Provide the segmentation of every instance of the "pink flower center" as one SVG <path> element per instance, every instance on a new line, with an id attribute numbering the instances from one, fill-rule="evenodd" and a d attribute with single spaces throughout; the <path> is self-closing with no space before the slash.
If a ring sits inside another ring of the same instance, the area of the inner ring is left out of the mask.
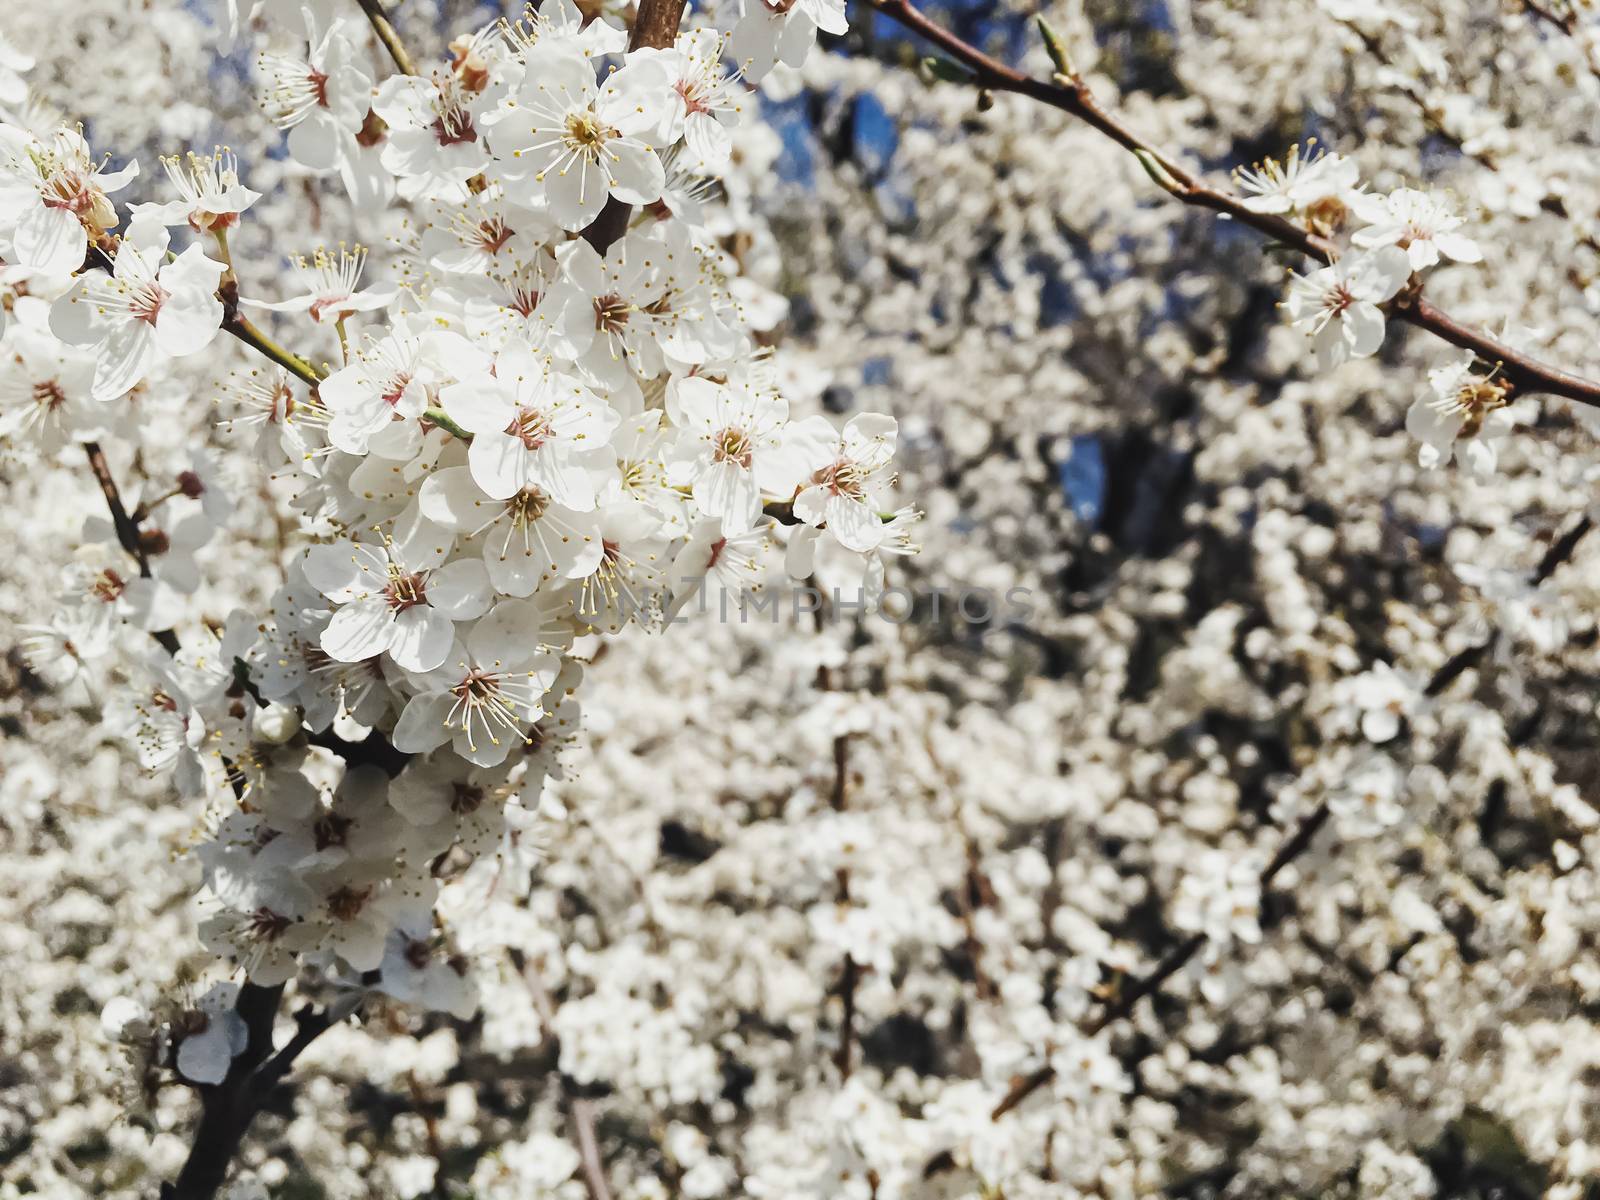
<path id="1" fill-rule="evenodd" d="M 329 76 L 314 69 L 308 69 L 307 79 L 315 104 L 321 107 L 329 107 L 328 88 Z"/>
<path id="2" fill-rule="evenodd" d="M 549 417 L 540 411 L 532 408 L 519 408 L 517 414 L 504 430 L 507 435 L 518 438 L 528 450 L 536 450 L 543 446 L 552 431 Z"/>
<path id="3" fill-rule="evenodd" d="M 81 217 L 93 208 L 94 198 L 87 180 L 76 171 L 62 170 L 57 172 L 46 181 L 42 190 L 42 200 L 46 207 L 65 210 Z"/>
<path id="4" fill-rule="evenodd" d="M 479 246 L 489 254 L 496 254 L 513 235 L 514 231 L 508 227 L 500 217 L 490 217 L 479 223 L 477 227 L 477 241 Z"/>
<path id="5" fill-rule="evenodd" d="M 312 319 L 320 324 L 326 322 L 332 313 L 334 322 L 350 314 L 348 306 L 351 299 L 350 294 L 341 294 L 320 296 L 311 303 L 308 311 Z"/>
<path id="6" fill-rule="evenodd" d="M 169 296 L 168 292 L 157 284 L 152 282 L 136 289 L 129 299 L 128 311 L 131 318 L 154 326 L 164 303 Z"/>
<path id="7" fill-rule="evenodd" d="M 387 388 L 381 395 L 382 402 L 391 407 L 396 407 L 413 380 L 409 373 L 402 372 L 396 374 L 390 378 Z"/>
<path id="8" fill-rule="evenodd" d="M 478 136 L 470 116 L 465 110 L 452 109 L 441 113 L 433 123 L 432 128 L 437 142 L 442 146 L 477 143 Z"/>
<path id="9" fill-rule="evenodd" d="M 865 493 L 865 481 L 859 466 L 851 460 L 841 459 L 830 466 L 820 469 L 813 475 L 812 482 L 836 495 L 841 495 L 854 500 L 864 499 Z"/>
<path id="10" fill-rule="evenodd" d="M 712 111 L 709 105 L 702 96 L 700 86 L 696 81 L 688 80 L 679 80 L 673 87 L 682 100 L 688 115 L 703 115 L 708 114 Z"/>
<path id="11" fill-rule="evenodd" d="M 35 403 L 52 411 L 62 406 L 66 400 L 66 394 L 57 380 L 48 380 L 36 383 L 32 390 L 33 399 Z"/>

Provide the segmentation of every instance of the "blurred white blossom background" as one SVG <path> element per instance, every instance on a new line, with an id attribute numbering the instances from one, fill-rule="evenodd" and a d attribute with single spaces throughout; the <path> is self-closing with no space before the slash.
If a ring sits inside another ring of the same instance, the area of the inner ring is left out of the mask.
<path id="1" fill-rule="evenodd" d="M 234 1197 L 1428 1197 L 1600 1197 L 1600 759 L 1596 755 L 1600 539 L 1589 533 L 1599 457 L 1585 411 L 1388 316 L 1417 287 L 1456 318 L 1580 376 L 1599 374 L 1600 169 L 1594 155 L 1600 16 L 1579 3 L 951 0 L 926 15 L 1039 81 L 1065 70 L 1033 22 L 1042 15 L 1097 101 L 1192 173 L 1349 250 L 1332 268 L 1281 252 L 1245 226 L 1166 195 L 1175 178 L 1062 111 L 972 83 L 874 7 L 799 0 L 775 15 L 824 27 L 809 57 L 736 33 L 746 70 L 720 187 L 667 200 L 704 206 L 699 225 L 737 272 L 726 284 L 794 421 L 899 422 L 887 511 L 916 506 L 915 556 L 887 541 L 867 582 L 898 590 L 894 620 L 843 603 L 738 621 L 686 607 L 666 629 L 581 634 L 582 727 L 499 827 L 454 826 L 432 871 L 449 972 L 390 978 L 305 1050 L 252 1127 L 227 1184 Z M 77 444 L 53 445 L 29 419 L 28 277 L 5 267 L 0 442 L 7 566 L 0 584 L 0 1197 L 154 1196 L 191 1151 L 197 1080 L 233 1061 L 233 967 L 203 946 L 202 854 L 224 811 L 146 770 L 115 711 L 125 674 L 75 668 L 46 634 L 88 545 L 116 551 L 104 497 Z M 288 153 L 270 89 L 285 22 L 347 22 L 356 120 L 394 65 L 357 2 L 22 1 L 6 13 L 0 103 L 35 125 L 77 121 L 107 172 L 140 161 L 118 204 L 172 202 L 158 156 L 228 147 L 256 200 L 229 239 L 246 298 L 288 302 L 359 243 L 370 304 L 337 333 L 302 304 L 243 311 L 319 364 L 385 324 L 384 305 L 436 283 L 413 251 L 430 197 L 378 203 L 355 165 L 317 169 L 314 130 Z M 185 578 L 190 628 L 221 634 L 235 610 L 266 615 L 307 543 L 290 476 L 238 417 L 260 358 L 223 336 L 157 366 L 99 434 L 131 508 L 196 477 L 163 504 L 163 575 Z M 413 57 L 444 66 L 452 39 L 521 13 L 482 4 L 401 0 L 388 11 Z M 195 1005 L 210 1013 L 183 1060 L 147 1071 L 119 1032 Z M 859 589 L 858 550 L 839 535 L 806 566 L 820 584 Z M 350 982 L 330 959 L 305 966 L 296 993 L 336 1014 Z M 773 11 L 735 2 L 690 10 L 686 27 L 730 29 Z M 387 801 L 407 817 L 437 802 L 444 775 L 395 784 Z M 327 793 L 343 783 L 315 747 L 307 773 Z M 622 29 L 633 6 L 583 7 Z M 768 586 L 782 590 L 784 549 L 771 547 Z"/>

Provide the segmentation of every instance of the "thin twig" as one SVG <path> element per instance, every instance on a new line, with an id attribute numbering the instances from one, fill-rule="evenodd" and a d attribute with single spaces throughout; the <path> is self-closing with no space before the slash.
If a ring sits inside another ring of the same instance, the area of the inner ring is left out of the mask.
<path id="1" fill-rule="evenodd" d="M 366 14 L 377 36 L 387 50 L 399 70 L 406 75 L 417 75 L 417 70 L 399 35 L 386 14 L 380 0 L 356 0 Z"/>
<path id="2" fill-rule="evenodd" d="M 222 329 L 310 385 L 316 386 L 325 378 L 326 372 L 318 368 L 305 359 L 280 345 L 265 334 L 247 318 L 235 311 L 223 322 Z"/>
<path id="3" fill-rule="evenodd" d="M 152 575 L 147 552 L 141 538 L 138 519 L 128 513 L 101 446 L 95 441 L 84 443 L 91 470 L 105 498 L 119 544 L 135 559 L 142 577 L 149 579 Z M 170 655 L 177 655 L 181 646 L 174 630 L 151 631 L 151 635 Z"/>
<path id="4" fill-rule="evenodd" d="M 865 0 L 870 6 L 922 37 L 973 72 L 972 84 L 987 91 L 1005 91 L 1023 95 L 1077 117 L 1137 156 L 1159 165 L 1162 187 L 1183 203 L 1222 214 L 1324 264 L 1336 257 L 1331 242 L 1282 217 L 1253 212 L 1238 197 L 1212 187 L 1125 126 L 1101 106 L 1082 77 L 1059 75 L 1052 82 L 1029 77 L 995 60 L 921 14 L 906 0 Z M 1600 406 L 1600 383 L 1557 369 L 1451 317 L 1419 294 L 1404 293 L 1394 302 L 1392 315 L 1500 367 L 1501 377 L 1524 393 L 1546 393 L 1584 404 Z"/>
<path id="5" fill-rule="evenodd" d="M 1090 1024 L 1087 1031 L 1091 1036 L 1130 1014 L 1141 1000 L 1158 992 L 1165 982 L 1182 969 L 1203 947 L 1207 940 L 1206 934 L 1196 932 L 1168 952 L 1151 971 L 1132 986 L 1119 989 L 1116 996 Z M 1258 877 L 1263 890 L 1290 864 L 1306 852 L 1330 817 L 1328 805 L 1324 803 L 1304 817 Z M 998 1120 L 1055 1077 L 1054 1067 L 1047 1063 L 1027 1075 L 1016 1077 L 1005 1095 L 992 1112 L 991 1119 Z"/>
<path id="6" fill-rule="evenodd" d="M 596 1131 L 598 1112 L 593 1102 L 576 1091 L 566 1076 L 561 1074 L 558 1065 L 556 1071 L 565 1098 L 572 1127 L 572 1139 L 580 1157 L 580 1167 L 589 1200 L 612 1200 Z M 508 952 L 539 1012 L 544 1033 L 544 1045 L 559 1056 L 559 1044 L 553 1029 L 557 1007 L 536 966 L 519 950 L 513 947 Z"/>

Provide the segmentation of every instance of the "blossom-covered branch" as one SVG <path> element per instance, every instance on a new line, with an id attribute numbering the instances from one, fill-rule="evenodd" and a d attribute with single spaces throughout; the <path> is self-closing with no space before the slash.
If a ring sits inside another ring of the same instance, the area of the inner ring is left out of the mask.
<path id="1" fill-rule="evenodd" d="M 872 7 L 928 41 L 973 73 L 971 83 L 984 89 L 1017 93 L 1063 111 L 1085 122 L 1135 155 L 1155 182 L 1184 204 L 1210 210 L 1259 231 L 1272 240 L 1322 263 L 1333 263 L 1336 252 L 1327 238 L 1281 216 L 1252 208 L 1237 196 L 1208 185 L 1171 156 L 1139 137 L 1099 104 L 1086 81 L 1063 60 L 1051 82 L 1035 79 L 997 61 L 921 14 L 906 0 L 867 0 Z M 1600 406 L 1600 383 L 1550 366 L 1488 334 L 1461 323 L 1413 289 L 1394 296 L 1394 315 L 1472 354 L 1496 369 L 1507 384 L 1523 393 L 1545 393 L 1590 406 Z"/>

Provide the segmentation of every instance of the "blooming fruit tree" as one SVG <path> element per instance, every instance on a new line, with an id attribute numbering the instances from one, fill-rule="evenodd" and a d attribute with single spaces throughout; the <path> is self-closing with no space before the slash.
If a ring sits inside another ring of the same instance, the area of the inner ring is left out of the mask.
<path id="1" fill-rule="evenodd" d="M 192 1003 L 152 1012 L 119 1000 L 104 1019 L 146 1074 L 196 1087 L 203 1107 L 192 1153 L 167 1193 L 214 1195 L 263 1099 L 319 1033 L 359 1012 L 373 995 L 466 1019 L 478 1003 L 434 909 L 443 875 L 526 846 L 581 719 L 583 667 L 598 639 L 667 625 L 706 588 L 741 594 L 779 554 L 794 579 L 810 578 L 819 552 L 844 563 L 868 599 L 883 593 L 887 560 L 912 551 L 917 511 L 894 500 L 895 420 L 863 412 L 842 427 L 787 400 L 769 339 L 710 205 L 763 76 L 800 65 L 820 33 L 846 33 L 843 4 L 825 0 L 723 5 L 712 22 L 670 0 L 642 2 L 629 28 L 556 0 L 413 57 L 376 0 L 258 0 L 246 17 L 269 47 L 255 63 L 262 111 L 301 170 L 343 188 L 361 212 L 405 214 L 406 231 L 374 284 L 365 247 L 320 248 L 292 261 L 297 294 L 270 300 L 234 252 L 262 200 L 229 150 L 163 159 L 166 201 L 118 206 L 139 167 L 99 155 L 80 128 L 27 105 L 25 57 L 0 47 L 0 104 L 0 251 L 10 292 L 0 433 L 39 454 L 86 457 L 110 518 L 86 530 L 57 610 L 25 633 L 34 672 L 59 685 L 114 667 L 111 721 L 206 819 L 196 846 L 201 940 L 229 976 Z M 1491 470 L 1522 392 L 1595 404 L 1600 386 L 1550 368 L 1434 308 L 1422 293 L 1429 269 L 1482 257 L 1450 203 L 1412 187 L 1372 192 L 1347 158 L 1306 150 L 1239 172 L 1229 192 L 1209 185 L 1101 110 L 1051 29 L 1041 29 L 1057 72 L 1049 82 L 1018 75 L 895 0 L 871 1 L 934 46 L 937 78 L 1022 94 L 1079 117 L 1131 150 L 1155 184 L 1181 201 L 1224 214 L 1303 256 L 1283 304 L 1322 371 L 1377 354 L 1394 319 L 1439 335 L 1460 353 L 1434 370 L 1406 419 L 1422 466 Z M 111 464 L 162 433 L 140 417 L 181 361 L 212 352 L 226 337 L 253 357 L 221 384 L 221 422 L 252 449 L 282 502 L 281 585 L 268 604 L 207 626 L 191 601 L 201 582 L 195 554 L 232 515 L 227 481 L 207 455 L 130 506 Z M 1195 863 L 1177 899 L 1178 952 L 1103 1010 L 1093 1034 L 1186 966 L 1220 970 L 1223 946 L 1259 940 L 1259 895 L 1330 819 L 1384 827 L 1393 781 L 1357 779 L 1348 794 L 1314 811 L 1265 865 L 1214 854 Z M 973 1111 L 995 1121 L 1047 1084 L 1119 1092 L 1126 1081 L 1104 1051 L 1051 1057 Z M 1371 741 L 1396 736 L 1391 678 L 1351 700 Z M 275 1045 L 274 1020 L 287 986 L 310 995 L 286 1044 Z M 394 69 L 370 69 L 375 38 Z M 930 1169 L 955 1153 L 927 1146 Z"/>
<path id="2" fill-rule="evenodd" d="M 81 442 L 110 504 L 114 540 L 86 556 L 60 612 L 31 632 L 30 655 L 58 682 L 104 656 L 123 655 L 129 687 L 110 701 L 148 769 L 171 771 L 180 796 L 209 804 L 208 834 L 192 851 L 202 870 L 202 942 L 238 972 L 183 1013 L 161 1018 L 118 1004 L 106 1019 L 155 1066 L 206 1090 L 206 1126 L 173 1194 L 206 1195 L 218 1185 L 264 1080 L 293 1062 L 293 1045 L 271 1061 L 271 1018 L 286 982 L 310 969 L 334 983 L 339 997 L 301 1024 L 312 1032 L 354 1011 L 369 990 L 466 1017 L 476 1002 L 435 927 L 436 876 L 446 859 L 491 854 L 539 809 L 541 786 L 578 730 L 583 669 L 571 653 L 576 638 L 658 625 L 707 584 L 751 583 L 781 524 L 797 572 L 829 538 L 876 579 L 885 543 L 904 553 L 911 512 L 884 512 L 896 422 L 866 415 L 841 432 L 826 417 L 793 415 L 733 288 L 738 266 L 706 229 L 702 200 L 730 159 L 729 128 L 745 117 L 748 85 L 778 58 L 797 63 L 836 9 L 756 7 L 730 31 L 678 28 L 682 4 L 649 5 L 632 33 L 553 0 L 521 21 L 465 32 L 445 58 L 415 65 L 375 6 L 259 4 L 280 50 L 260 57 L 264 114 L 287 132 L 287 152 L 309 171 L 338 175 L 361 204 L 405 206 L 415 217 L 406 286 L 362 287 L 365 250 L 320 251 L 296 265 L 305 293 L 277 303 L 257 298 L 229 243 L 258 201 L 229 151 L 164 161 L 173 199 L 119 211 L 115 197 L 139 166 L 108 170 L 76 127 L 40 127 L 25 114 L 0 126 L 0 229 L 8 268 L 28 284 L 11 317 L 31 402 L 8 409 L 8 432 L 51 452 Z M 129 512 L 100 441 L 142 434 L 117 418 L 173 359 L 204 353 L 225 334 L 248 344 L 259 361 L 225 383 L 224 420 L 251 436 L 264 468 L 291 482 L 297 543 L 272 604 L 180 644 L 196 546 L 229 514 L 227 494 L 205 461 Z M 277 344 L 246 313 L 275 310 L 297 328 L 334 327 L 342 357 L 325 365 Z M 395 73 L 375 84 L 360 62 L 369 18 L 394 51 Z M 200 513 L 163 532 L 158 506 L 175 495 L 201 501 Z"/>

